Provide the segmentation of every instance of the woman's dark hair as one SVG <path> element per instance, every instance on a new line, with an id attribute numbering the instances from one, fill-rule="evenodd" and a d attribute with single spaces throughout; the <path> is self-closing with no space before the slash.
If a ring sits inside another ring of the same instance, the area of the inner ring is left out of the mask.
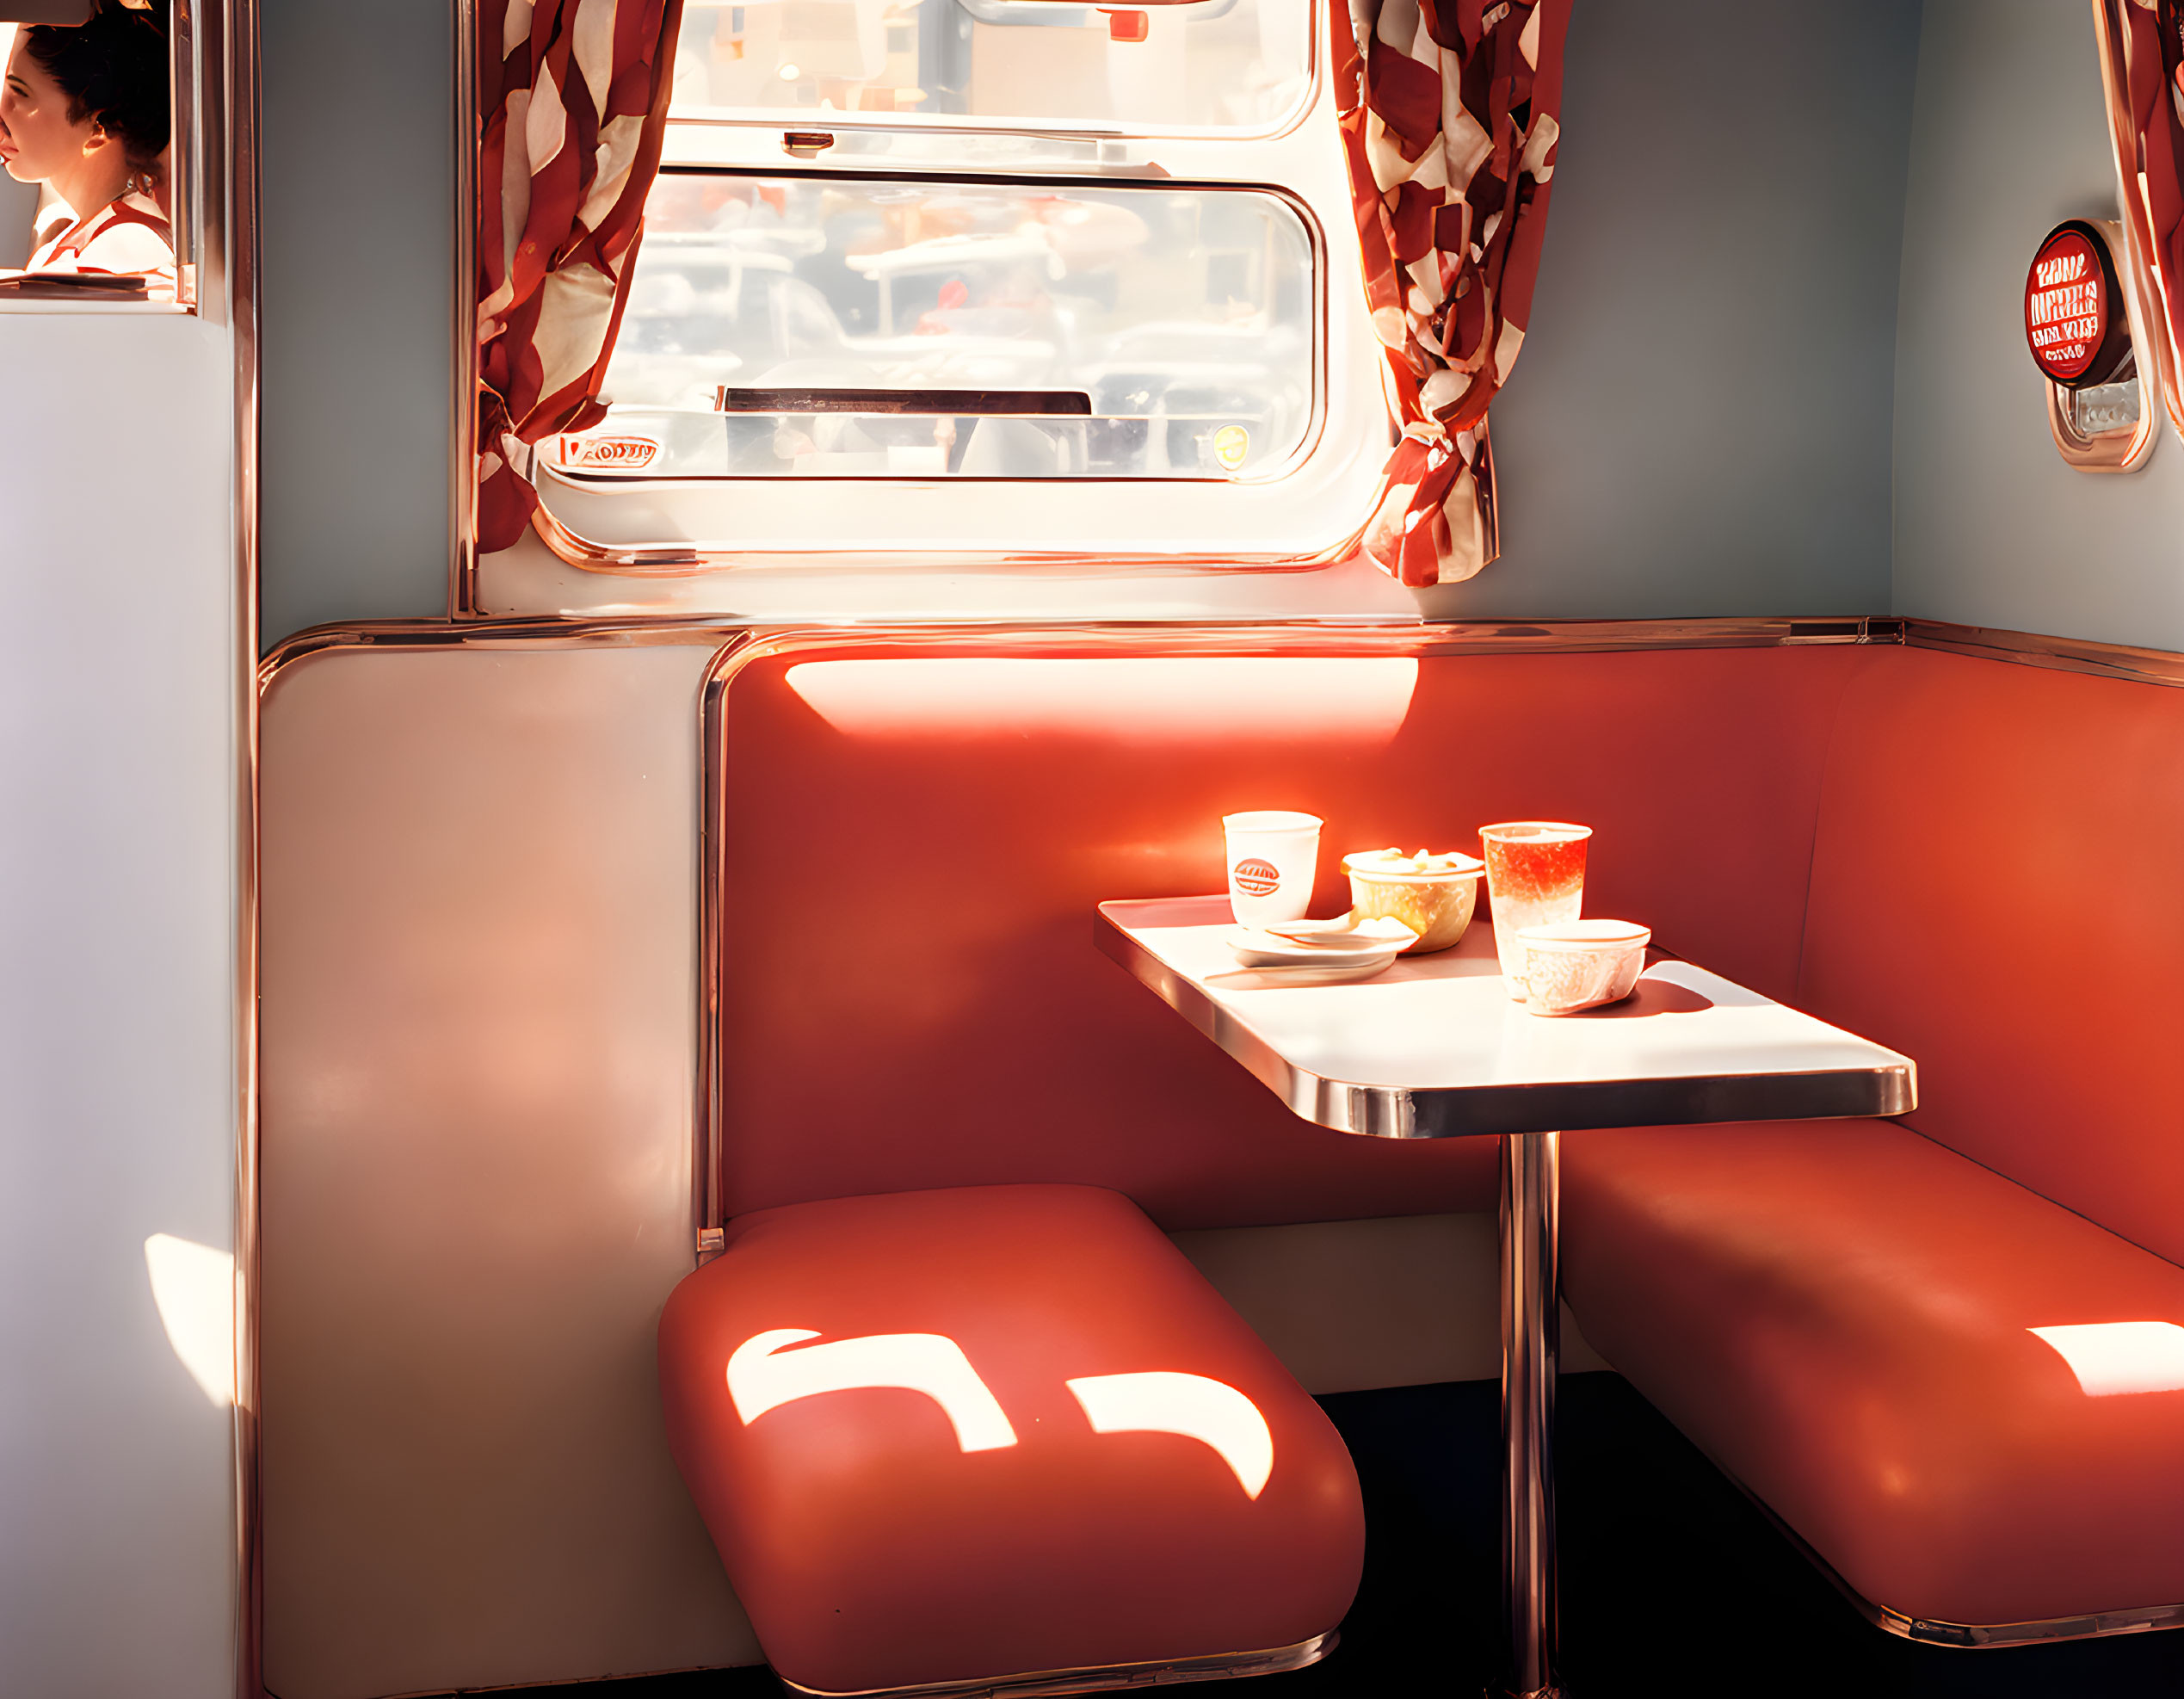
<path id="1" fill-rule="evenodd" d="M 21 32 L 25 53 L 68 97 L 70 122 L 92 119 L 120 143 L 132 168 L 148 172 L 170 141 L 170 75 L 163 4 L 146 10 L 116 3 L 116 0 L 94 0 L 90 15 L 81 27 L 28 26 Z"/>

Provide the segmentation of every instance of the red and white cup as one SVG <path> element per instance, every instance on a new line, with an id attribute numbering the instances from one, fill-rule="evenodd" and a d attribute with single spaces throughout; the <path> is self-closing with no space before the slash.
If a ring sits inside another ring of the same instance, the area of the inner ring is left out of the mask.
<path id="1" fill-rule="evenodd" d="M 1528 927 L 1558 925 L 1576 921 L 1581 913 L 1590 827 L 1569 823 L 1529 821 L 1502 823 L 1479 827 L 1497 953 L 1505 986 L 1511 998 L 1524 1002 L 1527 994 L 1525 975 L 1526 948 L 1518 934 Z"/>
<path id="2" fill-rule="evenodd" d="M 1247 927 L 1302 919 L 1307 912 L 1315 881 L 1319 836 L 1323 823 L 1318 816 L 1288 811 L 1255 811 L 1224 816 L 1229 895 L 1235 921 Z"/>

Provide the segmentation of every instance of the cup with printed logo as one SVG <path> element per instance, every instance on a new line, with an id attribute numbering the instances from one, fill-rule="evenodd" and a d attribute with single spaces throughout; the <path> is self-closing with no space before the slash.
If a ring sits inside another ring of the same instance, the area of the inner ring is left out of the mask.
<path id="1" fill-rule="evenodd" d="M 1228 887 L 1233 917 L 1238 924 L 1249 927 L 1304 918 L 1312 895 L 1322 821 L 1317 816 L 1290 811 L 1255 811 L 1224 816 Z"/>
<path id="2" fill-rule="evenodd" d="M 1502 973 L 1510 998 L 1526 1000 L 1526 948 L 1519 934 L 1527 927 L 1561 925 L 1580 918 L 1590 827 L 1567 823 L 1529 821 L 1496 824 L 1480 828 L 1493 927 Z"/>

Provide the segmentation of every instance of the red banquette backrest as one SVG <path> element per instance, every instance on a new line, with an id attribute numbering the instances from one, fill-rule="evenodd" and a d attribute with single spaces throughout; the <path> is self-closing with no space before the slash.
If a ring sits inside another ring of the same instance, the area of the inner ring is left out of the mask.
<path id="1" fill-rule="evenodd" d="M 722 1188 L 727 1214 L 837 1195 L 1017 1181 L 1081 1181 L 1124 1191 L 1167 1228 L 1338 1219 L 1491 1207 L 1496 1152 L 1490 1140 L 1406 1146 L 1354 1140 L 1305 1124 L 1099 953 L 1091 940 L 1096 901 L 1222 889 L 1221 813 L 1249 807 L 1304 808 L 1326 819 L 1317 912 L 1346 905 L 1340 853 L 1373 846 L 1476 849 L 1475 828 L 1500 819 L 1576 818 L 1596 827 L 1587 911 L 1646 921 L 1669 946 L 1765 992 L 1787 997 L 1797 982 L 1814 825 L 1829 744 L 1846 686 L 1878 652 L 1852 646 L 1488 654 L 1438 652 L 1429 636 L 1314 632 L 1249 637 L 816 636 L 761 645 L 737 658 L 710 727 L 720 762 L 719 830 Z"/>
<path id="2" fill-rule="evenodd" d="M 1798 1000 L 1815 1012 L 1911 1054 L 1921 1070 L 1917 1130 L 2174 1262 L 2184 1262 L 2184 689 L 1916 649 L 1873 649 L 1848 689 L 1823 792 Z"/>

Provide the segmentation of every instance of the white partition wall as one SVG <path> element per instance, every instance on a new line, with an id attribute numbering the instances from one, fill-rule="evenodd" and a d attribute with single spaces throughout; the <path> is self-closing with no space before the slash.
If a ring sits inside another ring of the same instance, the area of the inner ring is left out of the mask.
<path id="1" fill-rule="evenodd" d="M 230 1380 L 221 1386 L 219 1257 L 234 1249 L 237 1101 L 234 1070 L 238 674 L 231 352 L 225 327 L 195 317 L 73 311 L 0 311 L 0 593 L 7 657 L 0 665 L 0 1691 L 29 1699 L 228 1699 L 234 1693 L 236 1548 Z"/>

